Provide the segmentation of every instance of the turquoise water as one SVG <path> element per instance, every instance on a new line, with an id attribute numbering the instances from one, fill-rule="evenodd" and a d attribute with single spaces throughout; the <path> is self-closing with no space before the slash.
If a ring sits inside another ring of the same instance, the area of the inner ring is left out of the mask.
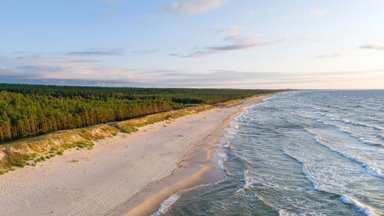
<path id="1" fill-rule="evenodd" d="M 384 91 L 306 91 L 304 92 L 292 92 L 280 94 L 266 100 L 262 103 L 249 108 L 233 122 L 217 153 L 218 162 L 226 174 L 225 180 L 176 194 L 166 201 L 157 214 L 168 215 L 275 215 L 384 215 Z"/>

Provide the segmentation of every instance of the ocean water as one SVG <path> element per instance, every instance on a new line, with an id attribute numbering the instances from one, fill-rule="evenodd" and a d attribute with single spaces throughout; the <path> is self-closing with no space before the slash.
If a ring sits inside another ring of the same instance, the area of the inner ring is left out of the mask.
<path id="1" fill-rule="evenodd" d="M 232 123 L 216 154 L 219 166 L 224 170 L 226 177 L 222 181 L 178 193 L 168 199 L 157 214 L 173 216 L 180 215 L 347 215 L 384 215 L 384 91 L 304 91 L 302 92 L 290 92 L 276 95 L 260 104 L 250 107 Z"/>

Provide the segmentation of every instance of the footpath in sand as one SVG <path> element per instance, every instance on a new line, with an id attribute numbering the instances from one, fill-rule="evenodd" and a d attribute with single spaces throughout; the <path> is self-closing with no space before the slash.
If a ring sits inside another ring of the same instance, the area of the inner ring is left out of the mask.
<path id="1" fill-rule="evenodd" d="M 225 133 L 225 129 L 231 120 L 242 111 L 244 107 L 258 102 L 262 98 L 254 98 L 246 101 L 242 104 L 226 108 L 219 108 L 181 118 L 170 123 L 162 122 L 140 128 L 139 132 L 128 135 L 124 134 L 98 142 L 93 150 L 73 150 L 66 152 L 63 156 L 54 158 L 35 167 L 28 167 L 0 176 L 0 216 L 13 216 L 26 215 L 30 216 L 53 215 L 123 215 L 127 213 L 131 215 L 147 215 L 153 213 L 158 208 L 162 201 L 166 199 L 173 193 L 199 183 L 206 172 L 212 169 L 208 164 L 212 150 Z"/>

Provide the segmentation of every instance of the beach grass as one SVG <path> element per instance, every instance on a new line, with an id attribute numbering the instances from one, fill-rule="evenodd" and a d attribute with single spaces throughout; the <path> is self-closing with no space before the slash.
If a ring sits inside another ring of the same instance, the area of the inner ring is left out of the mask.
<path id="1" fill-rule="evenodd" d="M 63 155 L 65 151 L 72 149 L 78 149 L 76 150 L 86 149 L 91 150 L 94 146 L 94 142 L 100 140 L 118 135 L 120 132 L 130 134 L 138 131 L 140 127 L 156 123 L 165 121 L 169 122 L 176 119 L 193 114 L 209 110 L 216 107 L 229 107 L 240 103 L 244 100 L 233 100 L 213 105 L 199 105 L 186 108 L 159 113 L 124 121 L 118 122 L 111 124 L 102 124 L 85 128 L 60 131 L 44 135 L 11 142 L 0 146 L 0 175 L 12 171 L 17 167 L 34 166 L 38 163 L 48 160 L 58 155 Z"/>

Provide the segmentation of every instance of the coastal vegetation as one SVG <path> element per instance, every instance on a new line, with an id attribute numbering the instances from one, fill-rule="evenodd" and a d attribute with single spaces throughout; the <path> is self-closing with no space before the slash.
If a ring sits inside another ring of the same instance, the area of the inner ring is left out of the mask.
<path id="1" fill-rule="evenodd" d="M 275 92 L 263 90 L 201 89 L 159 89 L 125 88 L 72 87 L 22 85 L 16 85 L 0 84 L 0 174 L 14 170 L 14 167 L 34 166 L 39 163 L 64 153 L 67 149 L 92 149 L 95 141 L 115 136 L 120 132 L 129 134 L 138 131 L 140 127 L 155 123 L 164 121 L 168 122 L 184 116 L 204 111 L 216 107 L 226 107 L 238 104 L 243 98 Z"/>
<path id="2" fill-rule="evenodd" d="M 262 93 L 270 92 L 263 90 L 204 89 L 168 89 L 122 88 L 81 87 L 48 86 L 28 85 L 0 84 L 0 143 L 61 130 L 85 127 L 108 122 L 119 121 L 135 118 L 151 114 L 178 109 L 200 104 L 213 104 L 246 97 Z"/>

